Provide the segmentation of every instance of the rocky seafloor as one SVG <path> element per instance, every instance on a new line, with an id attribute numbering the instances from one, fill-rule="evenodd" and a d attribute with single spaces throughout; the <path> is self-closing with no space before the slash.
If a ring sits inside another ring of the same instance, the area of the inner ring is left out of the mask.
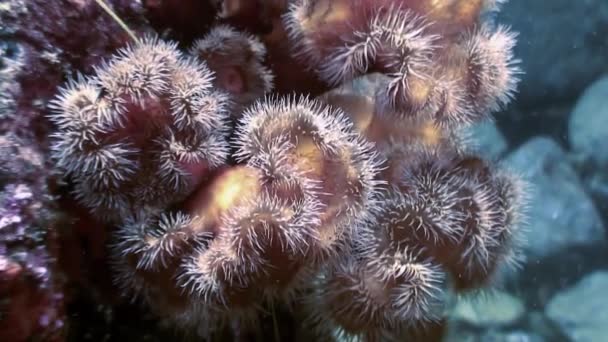
<path id="1" fill-rule="evenodd" d="M 527 260 L 522 270 L 506 281 L 504 288 L 483 299 L 465 300 L 455 306 L 452 316 L 453 324 L 448 341 L 608 341 L 608 250 L 606 240 L 608 217 L 608 92 L 608 42 L 605 37 L 608 29 L 608 3 L 601 1 L 510 1 L 500 15 L 521 35 L 517 51 L 523 62 L 524 75 L 516 102 L 507 110 L 497 115 L 497 123 L 480 126 L 475 133 L 481 140 L 480 147 L 530 179 L 533 185 L 527 239 Z"/>
<path id="2" fill-rule="evenodd" d="M 497 114 L 495 122 L 480 124 L 471 131 L 481 153 L 527 179 L 531 185 L 525 250 L 526 260 L 519 272 L 507 274 L 495 290 L 455 300 L 449 309 L 447 341 L 502 341 L 506 342 L 579 341 L 608 341 L 608 38 L 608 2 L 601 0 L 574 1 L 562 0 L 510 0 L 499 13 L 500 21 L 519 33 L 519 40 L 515 53 L 521 59 L 524 72 L 515 101 L 505 110 Z M 111 307 L 97 306 L 98 298 L 112 292 L 109 280 L 88 276 L 83 278 L 97 282 L 95 291 L 86 292 L 87 283 L 81 283 L 79 288 L 66 291 L 73 299 L 68 306 L 56 305 L 60 310 L 43 315 L 49 319 L 43 326 L 64 324 L 63 313 L 67 313 L 71 322 L 66 338 L 71 341 L 162 341 L 176 337 L 173 328 L 165 327 L 137 306 L 126 304 Z M 15 202 L 15 212 L 0 212 L 0 235 L 33 237 L 17 224 L 25 216 L 35 221 L 32 226 L 61 226 L 65 218 L 53 216 L 47 186 L 35 182 L 33 175 L 44 167 L 35 157 L 39 151 L 24 151 L 19 141 L 0 141 L 0 163 L 15 162 L 23 173 L 12 179 L 0 179 L 1 203 Z M 64 294 L 54 290 L 63 279 L 46 279 L 47 260 L 53 259 L 70 264 L 85 245 L 87 269 L 93 274 L 107 265 L 97 265 L 95 245 L 78 234 L 79 241 L 67 241 L 80 247 L 59 256 L 27 255 L 34 259 L 25 261 L 34 283 L 45 283 L 33 296 L 47 307 L 49 302 L 62 303 Z M 11 288 L 0 288 L 0 293 L 26 297 L 29 290 L 21 284 L 11 284 Z M 0 274 L 4 277 L 21 271 L 18 266 L 12 266 L 0 257 Z M 41 241 L 16 241 L 0 240 L 0 255 L 7 244 L 22 244 L 32 249 Z M 15 52 L 9 38 L 0 47 L 8 61 Z M 35 208 L 37 213 L 41 207 L 45 209 L 43 217 L 30 218 L 24 208 Z M 280 332 L 289 331 L 290 322 L 283 322 L 279 316 Z M 57 240 L 40 237 L 54 246 L 43 253 L 56 250 Z M 363 93 L 371 85 L 364 81 L 356 86 Z M 9 159 L 2 157 L 10 154 L 35 156 Z M 7 325 L 0 311 L 0 328 Z M 6 232 L 6 227 L 23 230 Z M 40 340 L 54 340 L 48 334 Z M 0 111 L 4 100 L 0 92 Z M 11 66 L 4 64 L 1 71 Z"/>
<path id="3" fill-rule="evenodd" d="M 608 335 L 605 309 L 608 305 L 605 294 L 608 289 L 606 274 L 608 253 L 606 242 L 606 166 L 603 146 L 608 132 L 605 127 L 608 89 L 608 78 L 601 77 L 590 85 L 559 119 L 567 122 L 567 139 L 562 128 L 546 131 L 542 134 L 513 122 L 508 119 L 496 126 L 488 125 L 479 128 L 478 135 L 484 137 L 488 152 L 503 160 L 513 169 L 529 177 L 533 184 L 527 241 L 527 259 L 523 269 L 505 282 L 504 288 L 481 300 L 477 298 L 456 305 L 452 316 L 455 322 L 452 337 L 455 341 L 604 341 Z M 553 122 L 557 119 L 536 114 L 534 120 Z M 518 114 L 525 115 L 526 109 L 516 109 Z M 510 133 L 517 142 L 507 142 Z M 505 148 L 496 151 L 497 142 Z M 533 119 L 529 117 L 522 120 L 529 122 Z"/>

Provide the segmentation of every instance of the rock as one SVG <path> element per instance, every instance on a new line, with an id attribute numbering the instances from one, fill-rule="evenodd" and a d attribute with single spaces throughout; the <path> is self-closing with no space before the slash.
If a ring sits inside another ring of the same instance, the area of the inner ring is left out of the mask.
<path id="1" fill-rule="evenodd" d="M 363 76 L 355 78 L 352 82 L 346 83 L 342 86 L 344 89 L 351 90 L 355 93 L 362 95 L 373 96 L 375 92 L 382 82 L 386 82 L 388 80 L 386 76 L 382 74 L 376 73 L 373 73 Z"/>
<path id="2" fill-rule="evenodd" d="M 493 329 L 486 331 L 468 331 L 461 327 L 457 327 L 459 328 L 450 330 L 448 335 L 444 338 L 443 342 L 477 342 L 481 341 L 500 342 L 543 342 L 547 340 L 538 334 L 530 332 L 517 330 L 513 331 L 501 331 Z"/>
<path id="3" fill-rule="evenodd" d="M 475 342 L 479 340 L 477 332 L 467 330 L 462 327 L 459 326 L 455 327 L 450 327 L 447 334 L 443 337 L 443 342 Z"/>
<path id="4" fill-rule="evenodd" d="M 559 145 L 548 137 L 537 137 L 530 140 L 508 156 L 504 161 L 507 167 L 520 174 L 531 184 L 530 204 L 528 211 L 528 231 L 526 235 L 528 241 L 525 252 L 530 261 L 535 261 L 575 246 L 589 246 L 605 240 L 603 224 L 594 203 L 584 190 L 576 172 L 568 161 L 567 155 Z"/>
<path id="5" fill-rule="evenodd" d="M 496 291 L 488 295 L 478 298 L 473 298 L 467 297 L 458 299 L 458 300 L 452 312 L 452 318 L 456 320 L 463 321 L 474 326 L 483 327 L 509 326 L 515 323 L 522 318 L 525 312 L 525 308 L 520 299 L 505 292 Z"/>
<path id="6" fill-rule="evenodd" d="M 568 337 L 573 341 L 587 342 L 606 341 L 608 334 L 608 299 L 606 295 L 608 291 L 608 271 L 598 271 L 584 278 L 574 286 L 559 293 L 554 296 L 547 306 L 545 312 L 548 317 L 559 326 Z"/>
<path id="7" fill-rule="evenodd" d="M 520 33 L 515 55 L 523 61 L 521 65 L 525 73 L 519 88 L 518 102 L 528 105 L 537 105 L 540 101 L 553 102 L 557 99 L 568 100 L 577 95 L 599 75 L 608 71 L 608 45 L 605 38 L 608 34 L 608 0 L 583 0 L 579 1 L 565 0 L 531 0 L 525 1 L 513 0 L 506 3 L 498 15 L 497 22 L 511 26 L 513 30 Z"/>
<path id="8" fill-rule="evenodd" d="M 466 134 L 471 136 L 472 139 L 471 143 L 474 150 L 482 156 L 491 160 L 495 160 L 501 157 L 508 149 L 508 143 L 505 137 L 493 121 L 488 121 L 476 124 L 475 124 L 467 129 Z"/>
<path id="9" fill-rule="evenodd" d="M 608 75 L 596 82 L 586 90 L 577 103 L 570 117 L 568 128 L 569 141 L 574 155 L 579 164 L 579 169 L 586 187 L 598 199 L 598 203 L 608 204 L 608 149 L 606 149 L 606 141 L 608 141 Z M 608 212 L 608 207 L 601 208 L 604 213 Z"/>
<path id="10" fill-rule="evenodd" d="M 542 342 L 546 340 L 540 335 L 534 333 L 523 331 L 515 330 L 517 331 L 509 331 L 505 332 L 499 331 L 490 331 L 483 334 L 478 340 L 479 341 L 506 342 Z"/>
<path id="11" fill-rule="evenodd" d="M 578 101 L 570 117 L 568 128 L 569 141 L 573 152 L 581 156 L 586 162 L 590 162 L 594 165 L 608 167 L 608 149 L 606 149 L 608 138 L 608 76 L 600 79 L 587 89 Z"/>
<path id="12" fill-rule="evenodd" d="M 584 177 L 585 184 L 589 192 L 593 194 L 599 209 L 603 214 L 604 222 L 608 222 L 608 167 L 600 169 L 595 169 L 588 175 Z"/>

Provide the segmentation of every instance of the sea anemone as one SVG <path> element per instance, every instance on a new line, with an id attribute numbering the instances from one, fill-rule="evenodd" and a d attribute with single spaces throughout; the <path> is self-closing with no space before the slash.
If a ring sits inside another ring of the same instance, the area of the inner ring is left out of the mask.
<path id="1" fill-rule="evenodd" d="M 214 71 L 216 75 L 214 85 L 234 95 L 233 99 L 241 106 L 246 106 L 251 104 L 258 98 L 273 90 L 273 74 L 263 63 L 266 56 L 266 48 L 257 37 L 244 33 L 226 25 L 219 25 L 214 27 L 201 39 L 195 41 L 190 51 L 191 54 L 197 56 L 206 62 L 210 69 Z"/>
<path id="2" fill-rule="evenodd" d="M 442 2 L 372 1 L 353 2 L 349 1 L 322 1 L 300 0 L 293 3 L 284 19 L 295 56 L 317 72 L 320 77 L 333 86 L 371 72 L 381 72 L 389 77 L 378 90 L 377 102 L 385 107 L 384 111 L 391 111 L 404 116 L 430 118 L 443 125 L 477 122 L 480 117 L 498 109 L 510 100 L 520 72 L 512 53 L 515 35 L 503 27 L 493 30 L 487 25 L 475 26 L 485 7 L 494 7 L 479 0 L 475 5 L 459 1 Z"/>
<path id="3" fill-rule="evenodd" d="M 516 264 L 525 193 L 524 183 L 495 164 L 482 160 L 468 149 L 462 128 L 486 119 L 509 102 L 516 87 L 518 70 L 512 51 L 516 35 L 501 27 L 481 22 L 482 12 L 495 10 L 501 1 L 303 0 L 251 1 L 212 1 L 219 11 L 218 22 L 171 24 L 171 28 L 210 27 L 196 42 L 186 38 L 188 32 L 164 32 L 185 39 L 176 44 L 151 37 L 134 37 L 135 42 L 95 68 L 94 74 L 69 81 L 52 101 L 50 117 L 53 124 L 51 159 L 68 180 L 66 186 L 112 233 L 110 252 L 115 282 L 126 297 L 139 300 L 165 321 L 209 339 L 245 338 L 252 330 L 261 337 L 266 315 L 275 318 L 275 304 L 286 310 L 320 339 L 397 340 L 443 325 L 442 312 L 450 294 L 479 288 L 492 282 L 505 264 Z M 351 89 L 313 97 L 318 92 L 376 72 L 373 85 L 363 95 Z M 174 1 L 144 3 L 144 8 L 179 8 Z M 268 20 L 246 10 L 259 4 Z M 271 27 L 252 30 L 250 25 L 261 20 Z M 190 45 L 187 55 L 179 49 Z"/>
<path id="4" fill-rule="evenodd" d="M 99 212 L 110 212 L 124 218 L 134 209 L 146 205 L 162 207 L 183 198 L 192 192 L 209 171 L 225 163 L 228 154 L 227 135 L 227 95 L 212 88 L 213 75 L 204 62 L 182 56 L 174 44 L 163 42 L 155 38 L 146 38 L 141 42 L 121 50 L 110 60 L 98 68 L 95 76 L 79 78 L 68 83 L 52 102 L 50 118 L 58 128 L 53 137 L 52 155 L 58 167 L 71 176 L 75 184 L 75 194 L 87 207 Z"/>
<path id="5" fill-rule="evenodd" d="M 279 140 L 284 150 L 285 162 L 292 165 L 319 184 L 317 195 L 324 207 L 318 233 L 318 245 L 321 256 L 333 250 L 344 240 L 342 236 L 357 227 L 357 223 L 372 212 L 377 204 L 377 182 L 375 178 L 380 162 L 371 145 L 352 130 L 352 122 L 340 111 L 304 97 L 292 99 L 271 100 L 259 103 L 244 113 L 242 125 L 237 128 L 235 143 L 238 148 L 236 155 L 239 160 L 246 161 L 259 158 L 260 153 Z"/>

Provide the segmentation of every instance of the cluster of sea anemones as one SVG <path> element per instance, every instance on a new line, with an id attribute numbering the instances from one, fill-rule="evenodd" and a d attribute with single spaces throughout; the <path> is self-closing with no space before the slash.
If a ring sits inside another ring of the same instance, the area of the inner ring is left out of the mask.
<path id="1" fill-rule="evenodd" d="M 68 82 L 49 105 L 53 130 L 50 149 L 55 168 L 64 172 L 73 195 L 113 232 L 111 252 L 116 282 L 127 295 L 140 299 L 160 317 L 210 338 L 260 329 L 259 318 L 277 303 L 286 307 L 320 339 L 346 337 L 367 340 L 398 340 L 439 324 L 449 291 L 466 291 L 489 284 L 505 264 L 517 263 L 519 233 L 525 194 L 521 180 L 477 156 L 467 145 L 461 129 L 485 119 L 511 100 L 519 71 L 512 53 L 516 35 L 481 18 L 484 13 L 496 10 L 500 1 L 480 0 L 332 0 L 256 1 L 265 18 L 246 12 L 249 7 L 244 1 L 215 1 L 221 20 L 201 37 L 178 45 L 155 36 L 135 37 L 136 42 L 119 50 L 91 73 Z M 362 93 L 348 85 L 358 77 L 374 73 L 374 86 Z M 268 29 L 244 32 L 262 21 Z M 170 1 L 160 7 L 178 6 Z"/>

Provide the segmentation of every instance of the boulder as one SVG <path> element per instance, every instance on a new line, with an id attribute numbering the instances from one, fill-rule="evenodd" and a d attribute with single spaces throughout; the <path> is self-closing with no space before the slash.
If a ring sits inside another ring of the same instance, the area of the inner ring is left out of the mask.
<path id="1" fill-rule="evenodd" d="M 545 312 L 550 319 L 561 328 L 562 332 L 569 337 L 571 341 L 578 342 L 595 342 L 606 341 L 608 337 L 608 295 L 608 271 L 597 271 L 585 277 L 575 285 L 555 295 L 546 307 Z"/>
<path id="2" fill-rule="evenodd" d="M 506 157 L 505 162 L 507 167 L 523 176 L 531 184 L 528 214 L 528 230 L 526 237 L 528 242 L 525 251 L 530 261 L 537 261 L 545 257 L 561 252 L 576 246 L 589 246 L 605 240 L 604 228 L 599 214 L 591 198 L 585 191 L 576 172 L 570 164 L 566 153 L 556 142 L 549 138 L 543 137 L 537 137 L 530 140 Z"/>
<path id="3" fill-rule="evenodd" d="M 595 82 L 587 89 L 579 99 L 570 117 L 568 125 L 568 134 L 569 140 L 573 153 L 579 156 L 582 161 L 598 167 L 608 167 L 608 150 L 607 146 L 608 138 L 608 75 Z M 605 63 L 608 64 L 608 58 Z"/>
<path id="4" fill-rule="evenodd" d="M 608 219 L 608 118 L 608 75 L 598 80 L 585 91 L 578 101 L 570 117 L 568 125 L 568 133 L 570 145 L 584 183 L 588 191 L 597 199 L 597 203 L 605 206 L 599 209 L 605 213 L 604 220 Z"/>
<path id="5" fill-rule="evenodd" d="M 525 306 L 519 298 L 502 291 L 495 291 L 485 296 L 478 297 L 469 297 L 459 298 L 452 311 L 451 318 L 478 327 L 493 327 L 508 326 L 512 325 L 521 319 L 525 313 Z"/>
<path id="6" fill-rule="evenodd" d="M 471 138 L 471 148 L 485 158 L 492 160 L 497 160 L 507 152 L 509 146 L 507 140 L 494 121 L 487 121 L 475 124 L 467 128 L 465 134 Z"/>

